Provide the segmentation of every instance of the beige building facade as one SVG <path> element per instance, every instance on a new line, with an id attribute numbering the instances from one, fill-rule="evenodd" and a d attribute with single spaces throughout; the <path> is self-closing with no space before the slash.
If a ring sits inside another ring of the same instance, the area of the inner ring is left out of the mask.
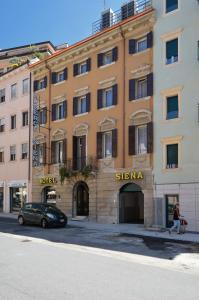
<path id="1" fill-rule="evenodd" d="M 31 66 L 31 72 L 33 80 L 33 158 L 32 185 L 32 200 L 56 204 L 60 208 L 70 217 L 79 219 L 86 218 L 100 222 L 113 223 L 143 223 L 147 226 L 153 225 L 153 177 L 152 173 L 153 153 L 153 65 L 153 41 L 154 11 L 150 6 L 125 18 L 116 24 L 42 61 Z"/>

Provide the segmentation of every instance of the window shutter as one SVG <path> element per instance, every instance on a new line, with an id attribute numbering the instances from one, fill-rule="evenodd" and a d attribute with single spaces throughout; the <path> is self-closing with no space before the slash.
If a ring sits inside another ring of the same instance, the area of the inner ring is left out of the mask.
<path id="1" fill-rule="evenodd" d="M 47 107 L 45 107 L 44 110 L 44 124 L 48 123 L 47 122 Z"/>
<path id="2" fill-rule="evenodd" d="M 45 166 L 46 162 L 46 143 L 43 143 L 43 163 Z"/>
<path id="3" fill-rule="evenodd" d="M 151 73 L 147 75 L 147 96 L 153 96 L 153 73 Z"/>
<path id="4" fill-rule="evenodd" d="M 57 81 L 57 73 L 56 72 L 52 72 L 52 76 L 51 81 L 52 79 L 52 84 L 55 84 Z"/>
<path id="5" fill-rule="evenodd" d="M 113 62 L 116 62 L 118 59 L 118 47 L 116 47 L 112 49 L 112 54 Z"/>
<path id="6" fill-rule="evenodd" d="M 63 141 L 63 163 L 66 163 L 67 157 L 67 141 L 65 138 Z"/>
<path id="7" fill-rule="evenodd" d="M 113 99 L 113 103 L 112 101 L 113 105 L 117 105 L 118 95 L 118 85 L 116 84 L 112 87 Z"/>
<path id="8" fill-rule="evenodd" d="M 34 83 L 34 91 L 37 91 L 38 89 L 38 80 L 35 80 Z"/>
<path id="9" fill-rule="evenodd" d="M 90 101 L 91 95 L 89 92 L 86 96 L 86 111 L 89 112 L 90 112 Z"/>
<path id="10" fill-rule="evenodd" d="M 87 61 L 87 72 L 91 71 L 91 58 L 88 58 Z"/>
<path id="11" fill-rule="evenodd" d="M 135 100 L 136 96 L 135 98 L 135 86 L 136 82 L 135 79 L 131 79 L 130 81 L 129 79 L 129 101 L 134 100 Z"/>
<path id="12" fill-rule="evenodd" d="M 100 88 L 97 92 L 97 108 L 100 109 L 103 107 L 103 90 L 101 89 Z"/>
<path id="13" fill-rule="evenodd" d="M 153 46 L 153 32 L 152 31 L 148 33 L 147 36 L 147 48 L 152 48 Z"/>
<path id="14" fill-rule="evenodd" d="M 55 121 L 56 119 L 56 104 L 52 104 L 52 121 Z"/>
<path id="15" fill-rule="evenodd" d="M 153 153 L 153 122 L 151 122 L 147 124 L 147 153 Z"/>
<path id="16" fill-rule="evenodd" d="M 56 141 L 51 141 L 51 163 L 54 164 L 56 163 Z"/>
<path id="17" fill-rule="evenodd" d="M 135 54 L 136 52 L 136 40 L 134 39 L 130 39 L 129 42 L 129 54 Z"/>
<path id="18" fill-rule="evenodd" d="M 97 159 L 101 159 L 103 157 L 102 148 L 102 132 L 97 132 L 97 147 L 96 145 L 97 151 L 96 150 L 97 154 L 96 152 Z"/>
<path id="19" fill-rule="evenodd" d="M 136 147 L 135 134 L 136 127 L 132 125 L 133 126 L 129 126 L 129 155 L 135 155 L 136 153 L 135 149 L 136 151 Z"/>
<path id="20" fill-rule="evenodd" d="M 66 67 L 64 70 L 64 80 L 67 80 L 68 76 L 68 69 Z"/>
<path id="21" fill-rule="evenodd" d="M 44 79 L 44 86 L 46 89 L 47 85 L 47 76 L 45 76 Z"/>
<path id="22" fill-rule="evenodd" d="M 117 143 L 118 145 L 117 139 L 118 131 L 117 129 L 113 129 L 112 132 L 112 157 L 115 157 L 113 158 L 117 157 Z"/>
<path id="23" fill-rule="evenodd" d="M 78 103 L 78 97 L 74 97 L 73 100 L 73 116 L 77 115 L 78 113 L 77 109 Z"/>
<path id="24" fill-rule="evenodd" d="M 101 67 L 103 64 L 103 53 L 99 53 L 98 56 L 98 67 Z"/>
<path id="25" fill-rule="evenodd" d="M 63 110 L 64 118 L 68 117 L 67 116 L 67 100 L 66 100 L 64 101 L 63 102 Z"/>
<path id="26" fill-rule="evenodd" d="M 73 75 L 76 76 L 78 75 L 78 64 L 74 64 L 73 67 Z"/>
<path id="27" fill-rule="evenodd" d="M 73 169 L 76 170 L 77 170 L 77 137 L 75 136 L 73 136 Z"/>

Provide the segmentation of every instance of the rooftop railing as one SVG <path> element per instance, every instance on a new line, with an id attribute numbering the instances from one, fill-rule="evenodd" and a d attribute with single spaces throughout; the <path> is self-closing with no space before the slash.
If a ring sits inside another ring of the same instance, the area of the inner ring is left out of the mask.
<path id="1" fill-rule="evenodd" d="M 107 11 L 107 13 L 103 14 L 101 18 L 93 23 L 92 28 L 92 33 L 95 34 L 105 29 L 109 28 L 126 19 L 135 15 L 137 15 L 147 10 L 152 7 L 152 0 L 134 0 L 124 5 L 118 10 L 114 12 L 110 11 Z"/>

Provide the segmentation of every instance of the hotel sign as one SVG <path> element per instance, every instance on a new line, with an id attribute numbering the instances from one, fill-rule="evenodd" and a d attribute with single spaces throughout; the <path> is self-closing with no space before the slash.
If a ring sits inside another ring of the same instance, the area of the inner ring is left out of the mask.
<path id="1" fill-rule="evenodd" d="M 124 172 L 116 173 L 115 176 L 116 180 L 140 180 L 144 178 L 144 174 L 140 171 L 133 171 L 131 172 Z"/>
<path id="2" fill-rule="evenodd" d="M 40 184 L 52 184 L 57 183 L 57 181 L 55 177 L 44 177 L 40 178 L 39 182 L 40 180 Z"/>

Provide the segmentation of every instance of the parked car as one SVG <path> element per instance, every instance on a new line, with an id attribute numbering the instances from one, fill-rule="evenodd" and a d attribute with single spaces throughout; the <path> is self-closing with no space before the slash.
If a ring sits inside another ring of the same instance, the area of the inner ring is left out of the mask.
<path id="1" fill-rule="evenodd" d="M 55 226 L 64 227 L 67 223 L 67 216 L 60 210 L 55 206 L 50 204 L 40 203 L 26 203 L 21 209 L 18 216 L 18 221 L 20 225 L 29 224 L 41 225 L 42 228 L 46 228 L 48 227 Z"/>

